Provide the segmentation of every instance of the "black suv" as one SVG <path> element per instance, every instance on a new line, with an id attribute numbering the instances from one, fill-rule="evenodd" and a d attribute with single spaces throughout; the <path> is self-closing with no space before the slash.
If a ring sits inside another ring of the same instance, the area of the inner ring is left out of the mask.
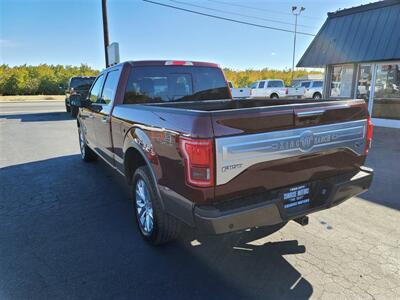
<path id="1" fill-rule="evenodd" d="M 82 76 L 75 76 L 77 77 L 72 77 L 69 81 L 68 87 L 65 92 L 66 95 L 65 102 L 66 111 L 70 113 L 74 117 L 76 117 L 78 111 L 78 107 L 74 105 L 73 101 L 74 95 L 79 95 L 81 99 L 85 99 L 86 98 L 90 88 L 96 77 Z"/>

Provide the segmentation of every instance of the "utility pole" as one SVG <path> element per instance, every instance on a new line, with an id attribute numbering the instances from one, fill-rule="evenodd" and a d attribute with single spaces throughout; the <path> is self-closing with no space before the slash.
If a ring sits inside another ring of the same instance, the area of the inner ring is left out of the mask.
<path id="1" fill-rule="evenodd" d="M 106 68 L 109 66 L 108 55 L 109 38 L 108 29 L 107 9 L 107 0 L 102 0 L 102 8 L 103 26 L 104 44 L 105 56 L 105 60 Z"/>
<path id="2" fill-rule="evenodd" d="M 294 67 L 295 57 L 296 45 L 297 27 L 297 19 L 301 12 L 305 10 L 305 8 L 300 6 L 299 11 L 297 6 L 292 6 L 292 13 L 295 17 L 295 23 L 294 38 L 293 51 L 291 77 L 291 78 L 293 82 L 294 72 Z"/>

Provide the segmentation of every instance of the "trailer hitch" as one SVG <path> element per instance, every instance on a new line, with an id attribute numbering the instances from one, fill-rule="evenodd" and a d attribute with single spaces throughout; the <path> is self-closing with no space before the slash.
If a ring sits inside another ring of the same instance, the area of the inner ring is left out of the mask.
<path id="1" fill-rule="evenodd" d="M 300 217 L 292 220 L 294 221 L 302 226 L 308 225 L 309 221 L 309 217 L 307 216 L 302 216 L 304 217 Z"/>

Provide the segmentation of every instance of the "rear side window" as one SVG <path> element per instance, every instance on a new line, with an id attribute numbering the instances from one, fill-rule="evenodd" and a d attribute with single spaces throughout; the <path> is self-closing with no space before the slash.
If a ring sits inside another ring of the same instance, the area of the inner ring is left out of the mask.
<path id="1" fill-rule="evenodd" d="M 314 83 L 313 81 L 313 86 L 314 88 L 318 88 L 323 86 L 323 82 L 321 81 L 315 81 Z"/>
<path id="2" fill-rule="evenodd" d="M 254 89 L 258 87 L 257 86 L 258 82 L 255 82 L 251 84 L 250 88 Z"/>
<path id="3" fill-rule="evenodd" d="M 230 99 L 229 90 L 222 72 L 220 69 L 211 67 L 181 66 L 144 66 L 140 67 L 133 67 L 129 76 L 124 99 L 125 104 L 162 102 L 181 101 L 210 100 Z"/>
<path id="4" fill-rule="evenodd" d="M 284 87 L 283 82 L 278 80 L 272 80 L 268 82 L 268 87 L 278 88 L 283 87 Z"/>
<path id="5" fill-rule="evenodd" d="M 265 81 L 261 81 L 259 84 L 258 88 L 264 88 L 265 84 Z"/>
<path id="6" fill-rule="evenodd" d="M 102 97 L 98 99 L 97 103 L 104 104 L 108 104 L 114 100 L 115 95 L 119 77 L 119 70 L 113 70 L 107 74 L 102 93 Z"/>
<path id="7" fill-rule="evenodd" d="M 100 95 L 102 84 L 103 86 L 104 76 L 102 73 L 96 80 L 90 91 L 89 95 L 89 99 L 92 103 L 96 103 L 97 102 Z"/>
<path id="8" fill-rule="evenodd" d="M 301 85 L 301 87 L 309 88 L 311 83 L 312 82 L 302 82 Z"/>

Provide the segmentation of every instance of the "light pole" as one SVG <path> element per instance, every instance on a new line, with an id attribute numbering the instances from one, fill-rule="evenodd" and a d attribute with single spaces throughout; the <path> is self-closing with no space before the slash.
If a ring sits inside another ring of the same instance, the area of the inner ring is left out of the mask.
<path id="1" fill-rule="evenodd" d="M 297 26 L 297 18 L 301 13 L 301 12 L 305 10 L 305 8 L 303 7 L 298 8 L 297 6 L 292 6 L 292 13 L 295 17 L 295 24 L 294 37 L 293 52 L 292 63 L 292 67 L 291 78 L 293 82 L 294 70 L 295 54 L 296 48 L 296 44 Z"/>
<path id="2" fill-rule="evenodd" d="M 103 26 L 104 45 L 105 53 L 105 60 L 106 68 L 109 67 L 108 54 L 109 39 L 108 28 L 107 9 L 107 5 L 106 1 L 108 0 L 102 0 L 102 8 Z"/>

